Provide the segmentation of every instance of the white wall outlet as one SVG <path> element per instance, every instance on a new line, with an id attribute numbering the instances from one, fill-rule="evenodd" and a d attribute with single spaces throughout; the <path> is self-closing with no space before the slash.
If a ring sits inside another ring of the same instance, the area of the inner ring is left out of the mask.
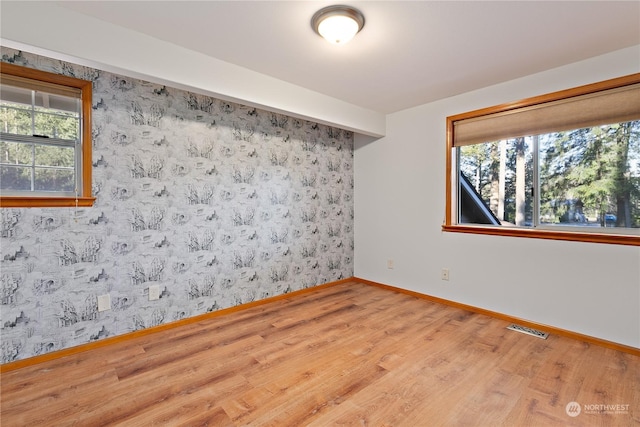
<path id="1" fill-rule="evenodd" d="M 390 259 L 387 262 L 387 268 L 390 269 L 394 269 L 394 260 Z"/>
<path id="2" fill-rule="evenodd" d="M 449 269 L 445 268 L 444 267 L 441 271 L 441 280 L 445 281 L 449 281 Z"/>
<path id="3" fill-rule="evenodd" d="M 111 301 L 109 293 L 104 295 L 98 296 L 97 300 L 98 304 L 98 311 L 100 312 L 108 310 L 112 309 L 111 308 Z"/>
<path id="4" fill-rule="evenodd" d="M 157 300 L 160 298 L 160 285 L 150 285 L 148 289 L 148 296 L 150 301 Z"/>

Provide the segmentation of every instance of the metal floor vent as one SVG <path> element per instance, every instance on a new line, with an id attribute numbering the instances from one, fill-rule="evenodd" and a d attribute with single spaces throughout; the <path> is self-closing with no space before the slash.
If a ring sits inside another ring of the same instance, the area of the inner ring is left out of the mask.
<path id="1" fill-rule="evenodd" d="M 545 339 L 549 336 L 549 333 L 544 332 L 534 329 L 515 324 L 511 324 L 506 328 L 508 329 L 519 332 L 529 335 L 534 336 L 538 338 Z"/>

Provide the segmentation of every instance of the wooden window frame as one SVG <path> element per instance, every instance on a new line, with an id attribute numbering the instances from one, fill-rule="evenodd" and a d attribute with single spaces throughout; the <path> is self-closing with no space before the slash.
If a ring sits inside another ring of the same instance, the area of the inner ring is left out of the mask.
<path id="1" fill-rule="evenodd" d="M 516 237 L 523 237 L 556 240 L 640 246 L 640 236 L 627 234 L 619 234 L 596 232 L 537 229 L 475 225 L 457 223 L 456 214 L 457 193 L 455 189 L 458 178 L 452 174 L 458 168 L 452 163 L 457 160 L 453 157 L 455 132 L 454 125 L 456 121 L 474 118 L 526 108 L 546 103 L 563 100 L 574 97 L 622 87 L 640 83 L 640 73 L 613 79 L 512 102 L 447 117 L 446 122 L 446 176 L 445 185 L 446 193 L 445 222 L 442 227 L 443 232 L 451 232 Z"/>
<path id="2" fill-rule="evenodd" d="M 0 75 L 10 75 L 43 82 L 80 89 L 81 93 L 82 114 L 81 121 L 81 160 L 80 164 L 82 185 L 75 197 L 59 196 L 31 196 L 27 195 L 23 196 L 14 195 L 8 196 L 0 194 L 0 207 L 5 208 L 34 207 L 91 207 L 96 199 L 92 195 L 92 130 L 91 123 L 92 101 L 92 82 L 71 77 L 47 72 L 8 63 L 0 62 Z"/>

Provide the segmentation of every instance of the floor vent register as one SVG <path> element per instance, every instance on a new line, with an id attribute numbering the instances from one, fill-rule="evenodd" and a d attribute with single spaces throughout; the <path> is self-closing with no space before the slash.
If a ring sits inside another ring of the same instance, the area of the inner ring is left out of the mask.
<path id="1" fill-rule="evenodd" d="M 544 332 L 531 328 L 515 324 L 511 324 L 506 328 L 508 329 L 519 332 L 539 338 L 543 339 L 547 339 L 549 335 L 549 333 Z"/>

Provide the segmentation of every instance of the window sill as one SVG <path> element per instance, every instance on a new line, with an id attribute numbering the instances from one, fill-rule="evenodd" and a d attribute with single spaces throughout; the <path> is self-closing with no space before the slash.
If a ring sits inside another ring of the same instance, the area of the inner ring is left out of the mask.
<path id="1" fill-rule="evenodd" d="M 92 207 L 96 199 L 95 197 L 78 197 L 77 199 L 74 197 L 28 197 L 2 196 L 0 199 L 0 208 L 21 208 L 33 207 L 38 208 L 61 207 Z"/>
<path id="2" fill-rule="evenodd" d="M 586 242 L 624 245 L 635 246 L 640 246 L 640 236 L 619 234 L 599 233 L 572 232 L 558 231 L 536 230 L 517 228 L 493 227 L 458 225 L 443 225 L 442 230 L 446 232 L 453 232 L 475 234 L 533 238 L 555 240 Z"/>

